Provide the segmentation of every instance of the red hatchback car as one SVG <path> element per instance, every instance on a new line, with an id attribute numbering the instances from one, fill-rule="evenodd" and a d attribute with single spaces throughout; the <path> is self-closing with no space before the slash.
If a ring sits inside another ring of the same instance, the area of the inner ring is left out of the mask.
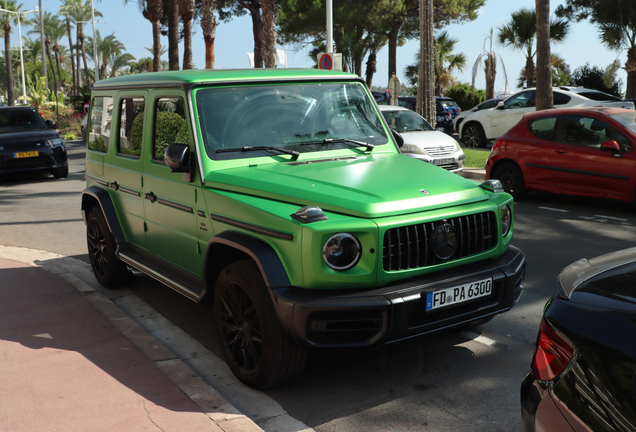
<path id="1" fill-rule="evenodd" d="M 631 202 L 635 201 L 636 179 L 635 172 L 636 156 L 636 111 L 616 108 L 589 107 L 546 110 L 525 114 L 521 121 L 495 142 L 486 165 L 486 179 L 499 179 L 505 191 L 519 199 L 526 190 L 533 190 L 584 196 L 605 197 Z"/>

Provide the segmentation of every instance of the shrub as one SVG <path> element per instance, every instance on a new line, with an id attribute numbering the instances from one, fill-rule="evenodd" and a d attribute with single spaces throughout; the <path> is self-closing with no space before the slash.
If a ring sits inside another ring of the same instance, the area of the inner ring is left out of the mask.
<path id="1" fill-rule="evenodd" d="M 457 84 L 450 87 L 446 90 L 446 96 L 455 100 L 455 101 L 463 111 L 468 110 L 480 103 L 486 100 L 486 95 L 485 90 L 475 90 L 468 84 Z"/>
<path id="2" fill-rule="evenodd" d="M 173 143 L 189 143 L 189 136 L 186 121 L 177 113 L 165 111 L 157 112 L 155 131 L 155 157 L 162 160 L 167 146 Z M 135 151 L 139 154 L 141 147 L 143 136 L 143 125 L 144 113 L 140 113 L 134 120 L 131 132 L 130 143 L 131 149 Z"/>

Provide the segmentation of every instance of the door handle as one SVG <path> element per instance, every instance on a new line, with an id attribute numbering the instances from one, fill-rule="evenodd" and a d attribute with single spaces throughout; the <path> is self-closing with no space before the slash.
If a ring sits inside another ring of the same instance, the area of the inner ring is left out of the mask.
<path id="1" fill-rule="evenodd" d="M 553 151 L 559 154 L 563 154 L 567 153 L 567 150 L 566 150 L 562 148 L 557 148 L 559 149 L 554 149 Z"/>

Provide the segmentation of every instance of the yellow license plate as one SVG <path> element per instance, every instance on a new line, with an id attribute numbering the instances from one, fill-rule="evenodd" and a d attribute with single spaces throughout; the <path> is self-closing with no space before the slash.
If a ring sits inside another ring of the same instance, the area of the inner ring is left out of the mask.
<path id="1" fill-rule="evenodd" d="M 29 152 L 21 152 L 15 153 L 15 157 L 18 158 L 36 157 L 40 154 L 39 153 L 38 151 L 31 151 Z"/>

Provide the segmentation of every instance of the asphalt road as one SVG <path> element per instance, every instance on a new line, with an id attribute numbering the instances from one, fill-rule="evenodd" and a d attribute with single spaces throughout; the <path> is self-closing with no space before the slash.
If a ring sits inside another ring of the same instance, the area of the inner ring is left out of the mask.
<path id="1" fill-rule="evenodd" d="M 266 392 L 292 416 L 318 431 L 507 431 L 520 430 L 519 386 L 529 367 L 543 306 L 555 290 L 557 275 L 564 266 L 583 257 L 591 257 L 634 246 L 636 238 L 636 208 L 632 205 L 603 200 L 528 193 L 525 199 L 515 204 L 515 237 L 513 243 L 525 252 L 527 260 L 527 275 L 524 294 L 515 308 L 479 328 L 469 331 L 438 334 L 383 347 L 373 351 L 339 350 L 312 352 L 305 372 L 297 382 Z M 79 197 L 84 186 L 82 143 L 72 142 L 67 144 L 71 157 L 71 174 L 68 179 L 58 180 L 48 177 L 0 182 L 0 244 L 46 250 L 86 261 L 85 228 L 80 216 Z M 209 309 L 200 307 L 147 277 L 137 277 L 133 289 L 136 295 L 218 355 Z M 249 416 L 249 400 L 235 405 Z"/>

